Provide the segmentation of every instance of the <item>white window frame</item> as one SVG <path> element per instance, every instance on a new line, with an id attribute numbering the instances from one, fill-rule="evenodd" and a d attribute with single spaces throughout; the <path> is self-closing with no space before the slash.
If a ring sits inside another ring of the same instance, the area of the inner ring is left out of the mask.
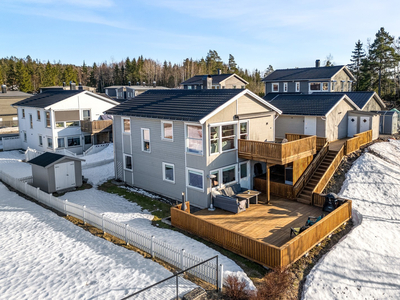
<path id="1" fill-rule="evenodd" d="M 68 136 L 67 138 L 67 142 L 65 148 L 80 147 L 82 146 L 82 143 L 81 136 L 76 136 L 77 135 L 73 136 Z M 75 145 L 69 146 L 68 142 L 68 138 L 69 140 L 70 138 L 74 139 L 79 138 L 79 145 Z"/>
<path id="2" fill-rule="evenodd" d="M 91 109 L 82 109 L 82 120 L 87 121 L 91 121 Z M 85 119 L 84 112 L 86 111 L 90 112 L 89 113 L 88 119 L 87 116 Z"/>
<path id="3" fill-rule="evenodd" d="M 40 133 L 38 136 L 39 142 L 39 146 L 42 147 L 43 147 L 43 137 Z"/>
<path id="4" fill-rule="evenodd" d="M 126 154 L 124 152 L 123 157 L 123 169 L 127 171 L 133 172 L 133 164 L 132 155 Z M 131 161 L 131 167 L 132 167 L 131 169 L 127 168 L 126 167 L 126 157 L 130 157 Z"/>
<path id="5" fill-rule="evenodd" d="M 162 162 L 162 166 L 163 180 L 167 182 L 175 184 L 175 165 L 171 163 L 168 163 Z M 173 172 L 173 180 L 170 180 L 166 178 L 166 166 L 172 166 Z"/>
<path id="6" fill-rule="evenodd" d="M 272 83 L 271 88 L 271 92 L 276 93 L 280 92 L 279 91 L 279 83 Z M 277 91 L 274 90 L 274 86 L 277 86 Z"/>
<path id="7" fill-rule="evenodd" d="M 283 92 L 286 92 L 284 93 L 288 92 L 288 84 L 289 83 L 285 82 L 283 84 Z"/>
<path id="8" fill-rule="evenodd" d="M 309 93 L 317 92 L 321 92 L 322 88 L 322 82 L 309 82 Z M 311 90 L 311 84 L 319 84 L 320 86 L 321 87 L 317 90 Z"/>
<path id="9" fill-rule="evenodd" d="M 25 130 L 23 132 L 23 142 L 25 142 L 26 144 L 27 140 L 27 134 Z"/>
<path id="10" fill-rule="evenodd" d="M 211 175 L 218 172 L 218 185 L 213 188 L 219 188 L 232 185 L 239 182 L 238 179 L 240 176 L 238 173 L 238 169 L 237 164 L 234 164 L 226 166 L 220 168 L 211 170 L 209 174 Z M 226 169 L 231 168 L 234 167 L 235 180 L 227 183 L 223 183 L 223 170 Z"/>
<path id="11" fill-rule="evenodd" d="M 48 128 L 52 128 L 51 117 L 51 111 L 45 111 L 45 127 Z M 47 119 L 47 113 L 49 114 L 49 118 Z M 48 122 L 49 119 L 49 126 L 48 124 L 47 120 Z"/>
<path id="12" fill-rule="evenodd" d="M 29 123 L 30 129 L 33 129 L 33 116 L 30 112 L 29 117 Z"/>
<path id="13" fill-rule="evenodd" d="M 209 155 L 215 155 L 228 152 L 237 150 L 238 144 L 237 146 L 238 132 L 238 125 L 237 127 L 238 122 L 234 121 L 236 122 L 227 122 L 219 123 L 209 124 Z M 234 125 L 235 127 L 234 140 L 234 148 L 232 149 L 224 150 L 223 152 L 222 147 L 222 126 L 226 126 L 227 125 Z M 218 144 L 218 150 L 217 152 L 211 153 L 211 127 L 217 127 L 218 133 L 218 138 L 217 136 Z"/>
<path id="14" fill-rule="evenodd" d="M 66 148 L 65 141 L 65 137 L 57 137 L 57 148 Z M 64 146 L 62 147 L 60 147 L 59 143 L 59 139 L 63 139 L 64 141 Z"/>
<path id="15" fill-rule="evenodd" d="M 296 92 L 300 92 L 300 82 L 295 82 L 295 90 Z"/>
<path id="16" fill-rule="evenodd" d="M 321 92 L 329 92 L 329 82 L 321 82 Z M 327 88 L 325 89 L 327 90 L 324 90 L 324 86 L 325 84 Z"/>
<path id="17" fill-rule="evenodd" d="M 185 127 L 185 153 L 188 154 L 200 156 L 203 156 L 204 154 L 204 129 L 202 124 L 194 123 L 184 123 Z M 188 126 L 194 126 L 201 127 L 202 132 L 201 147 L 201 151 L 200 153 L 190 152 L 188 150 L 188 143 L 189 139 L 188 134 Z"/>
<path id="18" fill-rule="evenodd" d="M 351 92 L 352 90 L 352 81 L 348 81 L 348 92 Z"/>
<path id="19" fill-rule="evenodd" d="M 40 122 L 41 122 L 41 114 L 40 110 L 37 110 L 36 113 L 37 117 L 37 121 Z"/>
<path id="20" fill-rule="evenodd" d="M 195 190 L 204 192 L 204 171 L 202 170 L 186 167 L 186 184 L 187 188 L 190 188 Z M 189 185 L 189 173 L 190 171 L 198 173 L 200 173 L 202 177 L 202 188 L 200 188 L 193 186 Z"/>
<path id="21" fill-rule="evenodd" d="M 148 128 L 141 128 L 141 147 L 142 151 L 147 153 L 151 153 L 151 136 L 150 129 Z M 148 140 L 144 140 L 144 131 L 147 130 L 148 130 L 149 134 L 149 138 Z M 149 148 L 147 151 L 144 147 L 144 142 L 148 142 L 149 144 Z"/>
<path id="22" fill-rule="evenodd" d="M 173 142 L 174 138 L 174 134 L 173 129 L 174 129 L 173 122 L 171 121 L 161 121 L 161 139 L 167 141 Z M 170 124 L 172 127 L 172 138 L 166 138 L 164 135 L 164 124 Z"/>
<path id="23" fill-rule="evenodd" d="M 240 126 L 240 124 L 245 123 L 247 124 L 247 134 L 246 132 L 247 138 L 246 138 L 248 141 L 249 137 L 249 122 L 250 124 L 249 120 L 244 120 L 239 122 L 239 126 L 237 130 L 237 133 L 238 139 L 241 139 Z"/>
<path id="24" fill-rule="evenodd" d="M 47 144 L 47 148 L 51 148 L 52 149 L 53 148 L 53 144 L 54 142 L 52 137 L 47 137 L 47 141 L 46 139 Z M 50 139 L 52 144 L 51 145 L 51 147 L 48 142 Z"/>
<path id="25" fill-rule="evenodd" d="M 123 134 L 127 134 L 127 135 L 131 133 L 131 122 L 130 118 L 123 117 L 121 118 L 122 122 L 121 121 L 122 128 L 122 132 Z M 128 120 L 129 122 L 129 131 L 125 131 L 124 122 L 124 120 Z"/>
<path id="26" fill-rule="evenodd" d="M 344 92 L 344 85 L 345 81 L 343 79 L 341 82 L 341 92 Z"/>
<path id="27" fill-rule="evenodd" d="M 335 87 L 335 85 L 336 81 L 331 81 L 331 91 L 334 91 Z"/>
<path id="28" fill-rule="evenodd" d="M 25 119 L 25 110 L 26 109 L 22 108 L 22 119 Z"/>

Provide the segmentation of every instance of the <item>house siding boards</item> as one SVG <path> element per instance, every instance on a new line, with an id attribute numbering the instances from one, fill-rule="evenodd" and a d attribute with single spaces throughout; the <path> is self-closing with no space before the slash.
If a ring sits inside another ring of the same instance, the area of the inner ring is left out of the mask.
<path id="1" fill-rule="evenodd" d="M 332 80 L 336 80 L 335 86 L 333 92 L 345 92 L 349 91 L 348 86 L 349 86 L 348 82 L 352 79 L 346 73 L 343 69 L 334 76 L 333 76 Z M 342 91 L 341 86 L 341 81 L 344 81 L 344 88 Z M 330 91 L 332 91 L 331 89 L 330 87 Z"/>
<path id="2" fill-rule="evenodd" d="M 302 134 L 304 133 L 304 116 L 295 116 L 281 115 L 276 119 L 275 124 L 275 133 L 277 138 L 283 138 L 285 137 L 285 133 Z"/>
<path id="3" fill-rule="evenodd" d="M 226 80 L 221 82 L 220 84 L 221 88 L 223 87 L 226 89 L 232 89 L 234 88 L 239 89 L 243 87 L 241 86 L 246 86 L 246 83 L 245 83 L 241 80 L 234 76 L 232 77 L 231 77 Z"/>
<path id="4" fill-rule="evenodd" d="M 363 108 L 360 108 L 364 111 L 378 111 L 382 109 L 382 108 L 378 102 L 376 101 L 374 97 L 372 97 Z"/>
<path id="5" fill-rule="evenodd" d="M 348 121 L 348 111 L 355 109 L 348 102 L 342 99 L 327 116 L 327 121 L 325 122 L 326 126 L 326 138 L 330 141 L 347 137 Z"/>
<path id="6" fill-rule="evenodd" d="M 316 135 L 320 137 L 325 137 L 326 135 L 326 122 L 323 118 L 319 117 L 317 117 L 317 128 Z"/>

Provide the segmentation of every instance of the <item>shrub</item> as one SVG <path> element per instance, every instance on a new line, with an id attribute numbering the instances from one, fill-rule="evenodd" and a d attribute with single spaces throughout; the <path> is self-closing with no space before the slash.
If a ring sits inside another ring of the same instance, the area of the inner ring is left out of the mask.
<path id="1" fill-rule="evenodd" d="M 291 275 L 287 269 L 277 267 L 273 271 L 266 274 L 261 283 L 258 289 L 256 295 L 252 296 L 252 300 L 271 299 L 282 299 L 291 282 Z"/>
<path id="2" fill-rule="evenodd" d="M 245 300 L 250 299 L 250 292 L 248 287 L 248 283 L 244 280 L 243 279 L 239 280 L 240 279 L 236 276 L 229 275 L 225 280 L 224 284 L 225 290 L 224 288 L 224 292 L 226 299 L 233 300 Z"/>

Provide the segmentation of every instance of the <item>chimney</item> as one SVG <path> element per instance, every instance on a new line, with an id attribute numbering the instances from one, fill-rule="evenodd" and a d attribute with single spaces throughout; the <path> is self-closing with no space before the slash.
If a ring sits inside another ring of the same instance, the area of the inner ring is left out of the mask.
<path id="1" fill-rule="evenodd" d="M 320 61 L 318 58 L 315 63 L 315 67 L 318 68 L 320 67 Z"/>
<path id="2" fill-rule="evenodd" d="M 70 82 L 70 90 L 76 90 L 76 84 L 71 81 Z"/>
<path id="3" fill-rule="evenodd" d="M 153 88 L 156 88 L 156 81 L 153 81 Z"/>
<path id="4" fill-rule="evenodd" d="M 2 93 L 7 93 L 7 89 L 6 85 L 2 85 L 1 88 Z"/>
<path id="5" fill-rule="evenodd" d="M 146 82 L 142 82 L 142 85 L 145 86 L 146 86 Z"/>
<path id="6" fill-rule="evenodd" d="M 63 87 L 67 86 L 66 85 L 65 81 L 64 83 L 63 81 Z"/>
<path id="7" fill-rule="evenodd" d="M 138 83 L 135 85 L 139 86 L 140 84 L 140 82 L 136 82 Z"/>
<path id="8" fill-rule="evenodd" d="M 79 83 L 78 91 L 79 90 L 83 90 L 83 88 L 82 83 Z"/>
<path id="9" fill-rule="evenodd" d="M 128 81 L 128 86 L 131 86 L 131 81 Z"/>
<path id="10" fill-rule="evenodd" d="M 217 72 L 218 70 L 218 75 L 221 75 L 221 69 L 218 68 Z"/>
<path id="11" fill-rule="evenodd" d="M 210 75 L 204 75 L 202 79 L 203 85 L 203 89 L 212 89 L 212 76 Z"/>

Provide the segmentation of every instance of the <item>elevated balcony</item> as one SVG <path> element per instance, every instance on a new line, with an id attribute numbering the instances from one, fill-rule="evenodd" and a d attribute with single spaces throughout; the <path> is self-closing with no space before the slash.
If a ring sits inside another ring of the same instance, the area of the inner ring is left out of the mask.
<path id="1" fill-rule="evenodd" d="M 316 154 L 317 144 L 317 136 L 309 136 L 307 137 L 284 143 L 265 142 L 239 139 L 239 143 L 238 154 L 240 158 L 253 160 L 267 162 L 273 164 L 283 165 L 294 161 L 303 158 Z"/>
<path id="2" fill-rule="evenodd" d="M 94 121 L 81 121 L 81 130 L 82 132 L 86 132 L 92 134 L 107 132 L 112 132 L 112 128 L 113 120 L 98 120 Z"/>

